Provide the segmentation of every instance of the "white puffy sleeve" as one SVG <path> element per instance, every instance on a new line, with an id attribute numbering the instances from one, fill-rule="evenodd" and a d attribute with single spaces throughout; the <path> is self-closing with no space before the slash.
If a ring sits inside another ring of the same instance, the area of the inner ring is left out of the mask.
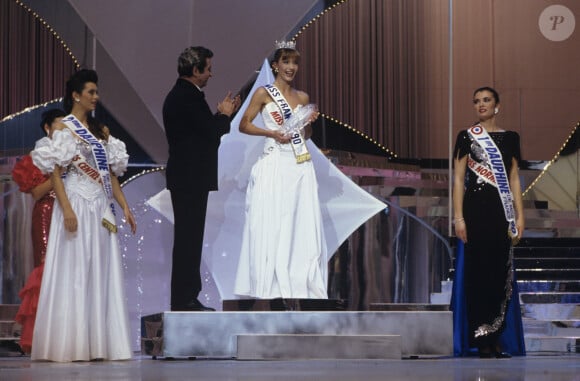
<path id="1" fill-rule="evenodd" d="M 127 169 L 129 157 L 127 153 L 126 146 L 124 142 L 112 136 L 109 136 L 107 147 L 108 160 L 112 171 L 116 176 L 120 176 L 124 174 Z"/>
<path id="2" fill-rule="evenodd" d="M 71 162 L 76 153 L 76 140 L 72 133 L 69 129 L 66 128 L 62 130 L 57 130 L 53 132 L 52 139 L 45 137 L 37 141 L 34 149 L 30 154 L 32 158 L 34 165 L 40 169 L 45 174 L 53 172 L 55 166 L 67 167 Z"/>

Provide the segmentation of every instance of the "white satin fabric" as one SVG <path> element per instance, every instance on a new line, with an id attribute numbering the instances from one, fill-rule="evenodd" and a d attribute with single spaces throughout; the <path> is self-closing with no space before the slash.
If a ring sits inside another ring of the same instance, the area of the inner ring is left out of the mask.
<path id="1" fill-rule="evenodd" d="M 252 167 L 263 153 L 263 143 L 255 137 L 239 132 L 238 127 L 242 116 L 257 88 L 274 81 L 269 61 L 265 59 L 259 74 L 251 90 L 231 124 L 231 132 L 223 137 L 219 150 L 219 191 L 209 193 L 209 197 L 204 237 L 203 260 L 211 273 L 222 300 L 235 299 L 234 286 L 241 249 L 245 216 L 245 204 L 248 181 Z M 353 182 L 336 167 L 316 146 L 312 141 L 308 140 L 306 144 L 311 155 L 318 185 L 318 196 L 320 201 L 324 239 L 329 256 L 364 222 L 385 208 L 386 205 Z M 149 199 L 147 203 L 170 221 L 174 222 L 169 191 L 165 189 Z M 262 116 L 258 114 L 253 123 L 263 128 Z M 221 309 L 221 302 L 211 306 Z"/>
<path id="2" fill-rule="evenodd" d="M 246 196 L 245 222 L 240 256 L 234 292 L 238 295 L 259 298 L 327 298 L 326 286 L 327 280 L 327 251 L 323 236 L 322 221 L 315 170 L 311 160 L 297 165 L 291 144 L 278 144 L 273 138 L 266 138 L 264 144 L 264 152 L 251 170 Z M 277 105 L 271 101 L 264 108 L 261 114 L 266 128 L 273 130 L 280 129 L 269 113 L 279 111 Z"/>
<path id="3" fill-rule="evenodd" d="M 92 167 L 96 167 L 90 146 L 76 139 L 68 129 L 55 132 L 52 142 L 44 142 L 32 152 L 33 161 L 43 172 L 51 172 L 56 164 L 68 168 L 64 182 L 67 196 L 78 220 L 78 229 L 73 234 L 65 230 L 63 222 L 63 213 L 59 203 L 55 202 L 52 218 L 31 353 L 32 360 L 46 360 L 62 362 L 98 359 L 118 360 L 131 358 L 128 317 L 124 289 L 121 256 L 116 234 L 112 234 L 101 225 L 102 216 L 109 203 L 101 185 L 88 178 L 70 164 L 74 155 L 82 155 Z M 120 175 L 127 169 L 128 157 L 124 143 L 111 136 L 105 144 L 111 167 L 116 175 Z"/>

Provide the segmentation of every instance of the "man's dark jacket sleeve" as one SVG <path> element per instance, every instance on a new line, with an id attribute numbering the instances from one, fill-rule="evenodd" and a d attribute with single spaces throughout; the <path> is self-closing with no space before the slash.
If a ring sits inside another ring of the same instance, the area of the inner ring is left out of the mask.
<path id="1" fill-rule="evenodd" d="M 193 84 L 183 79 L 178 79 L 175 85 L 166 98 L 163 107 L 163 118 L 165 130 L 169 146 L 169 157 L 166 172 L 168 189 L 183 190 L 194 187 L 200 190 L 217 190 L 218 147 L 222 136 L 230 131 L 230 119 L 227 115 L 213 114 L 206 101 L 203 93 Z"/>

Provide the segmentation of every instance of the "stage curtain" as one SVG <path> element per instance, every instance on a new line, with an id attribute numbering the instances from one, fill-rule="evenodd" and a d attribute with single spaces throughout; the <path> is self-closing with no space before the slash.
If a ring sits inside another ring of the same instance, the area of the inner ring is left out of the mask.
<path id="1" fill-rule="evenodd" d="M 297 87 L 308 92 L 312 101 L 318 104 L 321 112 L 351 126 L 372 138 L 401 157 L 415 158 L 430 157 L 436 124 L 442 135 L 439 140 L 446 141 L 445 127 L 447 123 L 448 33 L 448 0 L 350 0 L 331 8 L 300 31 L 296 38 L 298 50 L 302 53 L 301 67 L 297 80 Z M 435 117 L 426 111 L 440 106 L 441 113 Z"/>
<path id="2" fill-rule="evenodd" d="M 34 105 L 38 105 L 63 96 L 65 80 L 75 71 L 75 64 L 73 59 L 56 35 L 45 22 L 35 16 L 33 12 L 17 1 L 11 0 L 0 1 L 0 87 L 2 95 L 0 99 L 0 119 Z"/>

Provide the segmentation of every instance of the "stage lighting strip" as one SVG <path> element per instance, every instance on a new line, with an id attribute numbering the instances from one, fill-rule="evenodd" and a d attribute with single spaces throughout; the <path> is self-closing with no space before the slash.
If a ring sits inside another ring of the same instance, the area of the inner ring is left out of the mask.
<path id="1" fill-rule="evenodd" d="M 144 175 L 151 173 L 165 170 L 165 166 L 160 166 L 150 169 L 144 170 L 132 176 L 123 182 L 120 186 L 123 187 L 134 180 Z"/>
<path id="2" fill-rule="evenodd" d="M 395 158 L 398 156 L 396 154 L 372 138 L 355 128 L 328 115 L 321 113 L 321 116 L 341 126 L 346 128 L 371 142 L 387 153 L 391 158 Z M 314 23 L 329 12 L 333 10 L 337 7 L 347 2 L 349 0 L 342 0 L 330 6 L 317 15 L 302 27 L 291 40 L 295 41 L 297 37 Z"/>
<path id="3" fill-rule="evenodd" d="M 320 115 L 325 118 L 341 126 L 346 128 L 364 138 L 377 146 L 388 154 L 392 158 L 396 158 L 397 155 L 372 138 L 351 126 L 325 114 L 321 113 Z"/>
<path id="4" fill-rule="evenodd" d="M 531 190 L 540 179 L 547 171 L 552 164 L 558 159 L 562 151 L 565 147 L 578 128 L 580 128 L 580 122 L 578 122 L 562 145 L 558 152 L 557 152 L 549 163 L 544 167 L 542 171 L 528 187 L 522 194 L 522 196 L 526 196 L 527 192 Z"/>
<path id="5" fill-rule="evenodd" d="M 46 107 L 54 103 L 56 103 L 60 102 L 64 99 L 61 97 L 41 104 L 28 107 L 16 113 L 7 116 L 0 120 L 0 123 L 7 121 L 26 113 L 33 111 L 38 108 L 42 107 Z"/>
<path id="6" fill-rule="evenodd" d="M 326 8 L 308 22 L 300 29 L 292 39 L 293 40 L 294 40 L 304 31 L 311 26 L 314 22 L 318 21 L 321 17 L 325 15 L 329 12 L 333 10 L 337 7 L 347 2 L 349 0 L 342 0 Z"/>
<path id="7" fill-rule="evenodd" d="M 70 49 L 64 41 L 50 25 L 39 15 L 29 7 L 23 3 L 19 0 L 15 0 L 16 4 L 20 5 L 23 8 L 34 16 L 40 22 L 41 22 L 44 27 L 50 31 L 57 40 L 62 45 L 73 61 L 73 62 L 78 69 L 80 66 L 78 61 Z"/>

